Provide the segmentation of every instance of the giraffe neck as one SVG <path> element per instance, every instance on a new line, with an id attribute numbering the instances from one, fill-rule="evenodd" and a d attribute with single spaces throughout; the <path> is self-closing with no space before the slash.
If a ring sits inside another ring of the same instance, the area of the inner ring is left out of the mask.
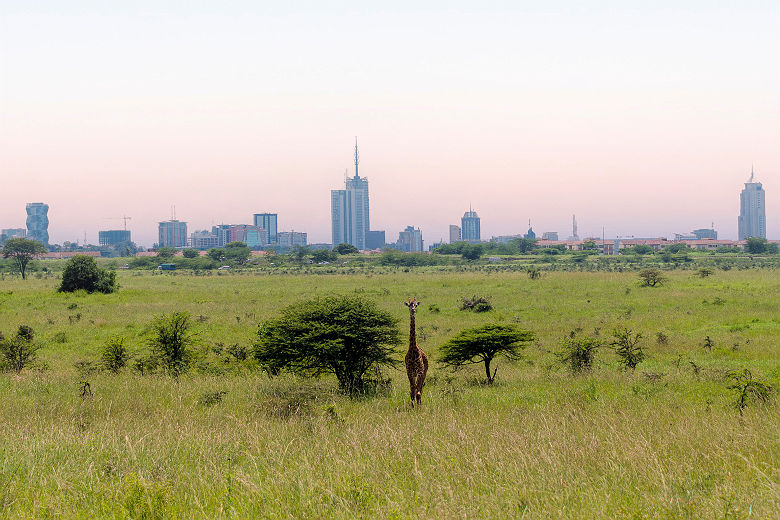
<path id="1" fill-rule="evenodd" d="M 414 350 L 418 348 L 416 338 L 415 315 L 412 313 L 410 316 L 410 323 L 409 346 L 409 351 Z"/>

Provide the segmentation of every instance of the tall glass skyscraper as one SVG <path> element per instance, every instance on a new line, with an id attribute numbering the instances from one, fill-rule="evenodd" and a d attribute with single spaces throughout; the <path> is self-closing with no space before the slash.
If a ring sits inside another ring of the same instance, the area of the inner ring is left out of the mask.
<path id="1" fill-rule="evenodd" d="M 345 179 L 345 190 L 331 190 L 332 232 L 332 242 L 334 246 L 344 242 L 350 244 L 361 250 L 366 250 L 366 237 L 370 228 L 368 179 L 359 177 L 358 171 L 359 157 L 356 139 L 355 150 L 355 177 Z"/>
<path id="2" fill-rule="evenodd" d="M 478 242 L 481 240 L 480 219 L 475 211 L 470 208 L 469 211 L 465 212 L 461 220 L 462 226 L 461 225 L 462 233 L 462 240 L 468 242 Z"/>
<path id="3" fill-rule="evenodd" d="M 762 187 L 762 183 L 753 182 L 754 174 L 751 167 L 751 175 L 740 195 L 740 214 L 738 218 L 738 236 L 739 240 L 744 240 L 751 237 L 762 238 L 766 238 L 765 192 Z"/>
<path id="4" fill-rule="evenodd" d="M 278 242 L 278 228 L 277 224 L 278 218 L 278 214 L 264 213 L 259 214 L 254 214 L 254 225 L 262 228 L 266 230 L 269 244 L 275 244 Z"/>
<path id="5" fill-rule="evenodd" d="M 48 216 L 49 205 L 41 203 L 28 203 L 26 206 L 27 217 L 26 222 L 28 237 L 45 245 L 48 245 L 49 241 L 48 227 L 49 223 Z"/>
<path id="6" fill-rule="evenodd" d="M 172 247 L 177 248 L 186 246 L 187 234 L 187 223 L 176 220 L 169 220 L 171 221 L 159 222 L 159 241 L 158 243 L 159 247 Z"/>

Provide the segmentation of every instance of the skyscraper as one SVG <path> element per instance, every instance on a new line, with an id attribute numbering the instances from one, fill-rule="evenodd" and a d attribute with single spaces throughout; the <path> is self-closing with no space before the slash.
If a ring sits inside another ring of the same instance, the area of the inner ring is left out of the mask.
<path id="1" fill-rule="evenodd" d="M 407 226 L 405 230 L 400 232 L 397 246 L 401 251 L 410 252 L 420 252 L 424 251 L 424 243 L 422 237 L 421 231 L 418 227 L 416 230 L 413 226 Z"/>
<path id="2" fill-rule="evenodd" d="M 356 138 L 354 155 L 355 173 L 354 177 L 345 179 L 345 190 L 331 190 L 332 232 L 332 240 L 334 246 L 344 242 L 350 244 L 361 250 L 366 249 L 366 236 L 370 228 L 368 180 L 359 176 L 358 170 L 359 160 L 358 147 Z"/>
<path id="3" fill-rule="evenodd" d="M 278 215 L 269 213 L 263 213 L 259 214 L 254 214 L 254 225 L 262 228 L 266 230 L 269 243 L 274 244 L 278 242 L 278 229 L 277 225 Z"/>
<path id="4" fill-rule="evenodd" d="M 449 243 L 454 243 L 462 241 L 462 231 L 460 227 L 456 225 L 449 225 Z"/>
<path id="5" fill-rule="evenodd" d="M 751 175 L 740 195 L 740 214 L 738 218 L 738 236 L 739 240 L 744 240 L 751 237 L 762 238 L 766 238 L 765 192 L 760 182 L 753 182 L 754 176 L 753 170 L 751 167 Z"/>
<path id="6" fill-rule="evenodd" d="M 26 222 L 27 230 L 27 234 L 30 239 L 35 240 L 47 246 L 49 242 L 48 226 L 49 224 L 48 215 L 49 205 L 41 203 L 28 203 L 26 206 L 27 217 Z"/>
<path id="7" fill-rule="evenodd" d="M 462 240 L 468 242 L 479 242 L 481 238 L 480 223 L 480 219 L 475 211 L 470 208 L 469 211 L 465 212 L 461 220 L 462 236 Z"/>
<path id="8" fill-rule="evenodd" d="M 171 221 L 159 222 L 159 247 L 183 247 L 186 245 L 187 235 L 187 223 L 176 220 L 169 220 Z"/>

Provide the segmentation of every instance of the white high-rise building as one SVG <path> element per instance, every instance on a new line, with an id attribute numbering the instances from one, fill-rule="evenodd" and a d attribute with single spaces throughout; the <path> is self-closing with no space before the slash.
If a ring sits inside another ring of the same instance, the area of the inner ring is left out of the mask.
<path id="1" fill-rule="evenodd" d="M 356 138 L 355 151 L 355 177 L 345 179 L 345 190 L 331 190 L 332 232 L 332 242 L 334 246 L 344 242 L 350 244 L 361 250 L 366 249 L 366 237 L 370 228 L 368 178 L 358 176 L 358 169 L 359 159 L 357 142 Z"/>
<path id="2" fill-rule="evenodd" d="M 751 175 L 740 195 L 740 214 L 738 218 L 738 236 L 739 240 L 744 240 L 751 237 L 762 238 L 766 238 L 765 192 L 760 182 L 753 182 L 754 176 L 753 170 L 751 167 Z"/>

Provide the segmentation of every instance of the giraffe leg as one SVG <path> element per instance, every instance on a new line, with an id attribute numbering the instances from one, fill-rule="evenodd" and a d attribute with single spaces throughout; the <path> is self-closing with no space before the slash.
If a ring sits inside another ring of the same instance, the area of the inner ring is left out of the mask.
<path id="1" fill-rule="evenodd" d="M 422 390 L 424 385 L 425 375 L 424 373 L 419 373 L 416 379 L 416 395 L 415 395 L 418 408 L 421 406 Z"/>

